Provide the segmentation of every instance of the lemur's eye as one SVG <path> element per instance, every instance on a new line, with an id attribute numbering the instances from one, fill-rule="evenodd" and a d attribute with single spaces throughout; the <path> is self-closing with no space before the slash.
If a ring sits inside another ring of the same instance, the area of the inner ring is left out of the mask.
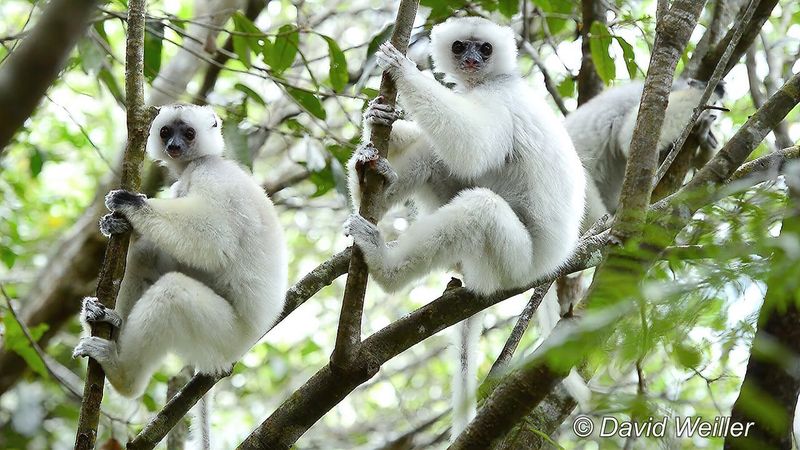
<path id="1" fill-rule="evenodd" d="M 487 57 L 491 55 L 493 50 L 492 46 L 489 42 L 482 44 L 480 48 L 480 52 L 482 56 Z"/>
<path id="2" fill-rule="evenodd" d="M 190 128 L 185 131 L 185 135 L 186 139 L 190 141 L 194 139 L 195 137 L 195 130 L 191 128 Z"/>
<path id="3" fill-rule="evenodd" d="M 160 129 L 160 137 L 163 139 L 167 139 L 170 135 L 170 131 L 169 127 L 165 126 Z"/>
<path id="4" fill-rule="evenodd" d="M 464 43 L 461 41 L 454 41 L 452 45 L 452 52 L 455 54 L 460 54 L 464 52 L 466 47 Z"/>

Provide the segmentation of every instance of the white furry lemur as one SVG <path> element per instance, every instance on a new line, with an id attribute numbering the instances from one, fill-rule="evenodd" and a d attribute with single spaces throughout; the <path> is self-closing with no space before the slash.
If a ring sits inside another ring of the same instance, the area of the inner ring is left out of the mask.
<path id="1" fill-rule="evenodd" d="M 369 124 L 393 124 L 389 146 L 389 161 L 379 158 L 369 142 L 360 147 L 350 161 L 350 184 L 355 206 L 359 205 L 361 172 L 365 163 L 372 163 L 385 179 L 381 211 L 413 195 L 427 211 L 392 244 L 387 245 L 376 226 L 357 214 L 352 214 L 344 228 L 364 254 L 371 276 L 387 290 L 393 291 L 435 269 L 459 268 L 467 288 L 484 296 L 503 288 L 521 287 L 559 268 L 574 250 L 584 209 L 585 172 L 561 121 L 552 113 L 548 105 L 534 94 L 517 72 L 514 31 L 480 18 L 458 18 L 433 27 L 431 36 L 434 66 L 457 83 L 453 91 L 418 70 L 414 64 L 388 43 L 383 45 L 377 55 L 379 64 L 393 76 L 397 85 L 400 103 L 411 120 L 397 120 L 397 112 L 379 100 L 371 103 L 365 114 L 365 142 L 369 135 Z M 464 321 L 459 338 L 463 371 L 454 377 L 454 422 L 451 435 L 457 436 L 475 413 L 474 396 L 476 388 L 476 343 L 481 324 L 475 316 Z"/>
<path id="2" fill-rule="evenodd" d="M 151 127 L 146 150 L 153 159 L 165 162 L 178 179 L 171 189 L 171 198 L 149 199 L 141 194 L 120 190 L 110 191 L 104 202 L 113 213 L 101 218 L 100 229 L 107 236 L 132 230 L 135 236 L 127 258 L 127 267 L 114 311 L 107 309 L 92 296 L 84 300 L 81 318 L 86 322 L 107 322 L 115 327 L 115 340 L 84 336 L 74 351 L 75 356 L 90 356 L 101 364 L 112 386 L 121 394 L 132 397 L 140 396 L 164 355 L 172 351 L 201 373 L 224 373 L 272 326 L 283 308 L 287 274 L 287 259 L 282 229 L 271 202 L 258 184 L 237 164 L 222 157 L 224 147 L 220 121 L 211 108 L 186 105 L 174 105 L 161 108 Z"/>

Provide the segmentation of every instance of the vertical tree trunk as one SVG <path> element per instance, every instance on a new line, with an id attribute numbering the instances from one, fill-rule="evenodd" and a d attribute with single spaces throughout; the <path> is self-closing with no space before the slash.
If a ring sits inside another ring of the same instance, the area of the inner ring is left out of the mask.
<path id="1" fill-rule="evenodd" d="M 150 118 L 144 103 L 144 33 L 146 0 L 130 0 L 127 25 L 126 56 L 126 97 L 128 140 L 123 159 L 123 168 L 121 178 L 121 189 L 137 191 L 141 183 L 141 170 Z M 75 449 L 86 450 L 93 449 L 97 436 L 97 429 L 104 386 L 104 373 L 98 361 L 89 358 L 88 367 L 75 444 Z M 103 266 L 99 277 L 96 296 L 107 308 L 113 308 L 124 272 L 130 234 L 112 236 L 106 249 Z M 92 335 L 107 339 L 111 338 L 111 328 L 109 324 L 93 324 Z"/>
<path id="2" fill-rule="evenodd" d="M 581 0 L 581 6 L 582 20 L 580 29 L 582 56 L 581 65 L 578 76 L 578 104 L 579 106 L 585 103 L 595 96 L 602 92 L 604 84 L 596 70 L 591 54 L 590 43 L 590 30 L 593 22 L 606 23 L 606 9 L 603 2 L 599 0 Z"/>

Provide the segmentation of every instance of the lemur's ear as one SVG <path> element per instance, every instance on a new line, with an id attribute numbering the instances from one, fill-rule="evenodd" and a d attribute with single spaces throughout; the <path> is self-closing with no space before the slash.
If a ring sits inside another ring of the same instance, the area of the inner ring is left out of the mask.
<path id="1" fill-rule="evenodd" d="M 212 128 L 214 128 L 218 127 L 219 124 L 218 119 L 215 115 L 214 118 L 214 123 L 212 124 Z"/>

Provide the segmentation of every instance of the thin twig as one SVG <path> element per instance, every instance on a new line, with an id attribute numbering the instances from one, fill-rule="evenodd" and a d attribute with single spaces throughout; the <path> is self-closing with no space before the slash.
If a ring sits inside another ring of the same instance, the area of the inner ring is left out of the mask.
<path id="1" fill-rule="evenodd" d="M 522 338 L 534 314 L 540 305 L 545 295 L 552 285 L 552 281 L 535 288 L 533 294 L 520 315 L 518 320 L 496 360 L 493 364 L 486 378 L 491 379 L 501 376 L 506 370 L 512 357 Z"/>
<path id="2" fill-rule="evenodd" d="M 529 42 L 522 40 L 521 45 L 522 49 L 530 56 L 535 64 L 542 74 L 545 84 L 547 90 L 553 99 L 556 105 L 565 117 L 569 112 L 564 103 L 563 99 L 559 93 L 557 87 L 552 78 L 538 54 L 538 53 Z"/>

